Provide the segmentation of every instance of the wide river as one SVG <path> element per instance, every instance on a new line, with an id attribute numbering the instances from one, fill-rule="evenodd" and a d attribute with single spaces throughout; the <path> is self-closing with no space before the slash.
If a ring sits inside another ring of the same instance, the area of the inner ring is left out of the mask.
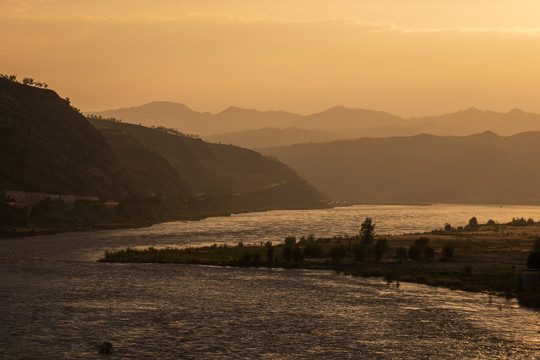
<path id="1" fill-rule="evenodd" d="M 174 222 L 138 229 L 73 233 L 25 238 L 0 239 L 0 359 L 78 359 L 101 358 L 96 345 L 108 339 L 116 349 L 111 359 L 467 359 L 540 359 L 540 313 L 517 305 L 515 301 L 486 295 L 404 283 L 398 289 L 379 279 L 361 279 L 325 271 L 230 268 L 167 264 L 109 264 L 96 262 L 105 250 L 152 246 L 184 246 L 218 243 L 234 244 L 267 241 L 280 242 L 287 236 L 356 234 L 365 216 L 373 217 L 378 233 L 414 233 L 443 227 L 446 222 L 454 226 L 465 225 L 473 215 L 482 223 L 490 219 L 506 223 L 514 217 L 540 219 L 540 207 L 435 205 L 431 206 L 358 206 L 306 211 L 275 211 L 211 218 L 196 222 Z"/>

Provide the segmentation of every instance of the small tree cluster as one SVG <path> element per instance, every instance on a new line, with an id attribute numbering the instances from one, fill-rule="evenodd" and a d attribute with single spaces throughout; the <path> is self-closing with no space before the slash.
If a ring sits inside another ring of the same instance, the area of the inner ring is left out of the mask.
<path id="1" fill-rule="evenodd" d="M 519 218 L 513 218 L 511 222 L 507 223 L 510 225 L 515 226 L 525 226 L 534 224 L 534 220 L 531 218 L 530 218 L 526 220 L 523 217 Z"/>
<path id="2" fill-rule="evenodd" d="M 162 126 L 153 126 L 153 125 L 150 127 L 158 131 L 173 135 L 178 136 L 193 138 L 198 139 L 198 135 L 194 134 L 185 134 L 174 128 L 169 128 Z"/>
<path id="3" fill-rule="evenodd" d="M 41 88 L 47 88 L 48 84 L 41 82 L 36 81 L 32 78 L 28 77 L 23 77 L 22 81 L 18 81 L 17 76 L 18 75 L 14 75 L 0 74 L 0 78 L 2 78 L 11 81 L 24 84 L 25 85 L 29 85 Z"/>
<path id="4" fill-rule="evenodd" d="M 86 118 L 90 120 L 98 120 L 116 122 L 122 122 L 122 120 L 111 116 L 112 117 L 104 117 L 101 115 L 93 114 L 89 114 L 85 116 L 87 117 Z"/>

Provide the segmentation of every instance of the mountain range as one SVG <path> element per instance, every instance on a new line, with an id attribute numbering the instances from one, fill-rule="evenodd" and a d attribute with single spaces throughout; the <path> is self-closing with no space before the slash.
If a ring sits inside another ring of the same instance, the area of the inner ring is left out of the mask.
<path id="1" fill-rule="evenodd" d="M 141 106 L 104 111 L 94 113 L 106 117 L 114 117 L 126 122 L 148 126 L 161 126 L 178 129 L 185 133 L 200 135 L 203 139 L 214 142 L 228 143 L 256 149 L 271 146 L 285 146 L 305 142 L 321 142 L 342 139 L 350 139 L 365 137 L 411 136 L 421 134 L 428 134 L 444 136 L 461 136 L 473 134 L 488 130 L 504 136 L 514 135 L 521 132 L 540 130 L 540 115 L 514 109 L 506 113 L 501 113 L 471 108 L 448 114 L 414 118 L 404 118 L 381 111 L 348 108 L 338 106 L 310 115 L 302 115 L 281 111 L 259 111 L 230 107 L 219 113 L 197 112 L 182 104 L 167 102 L 153 102 Z"/>
<path id="2" fill-rule="evenodd" d="M 540 131 L 526 132 L 511 136 L 500 136 L 490 131 L 468 136 L 449 136 L 419 135 L 407 137 L 365 138 L 324 143 L 297 144 L 292 146 L 261 149 L 264 154 L 274 156 L 297 171 L 301 176 L 332 198 L 353 203 L 399 204 L 432 203 L 518 204 L 540 205 L 540 167 L 536 166 L 540 152 Z"/>

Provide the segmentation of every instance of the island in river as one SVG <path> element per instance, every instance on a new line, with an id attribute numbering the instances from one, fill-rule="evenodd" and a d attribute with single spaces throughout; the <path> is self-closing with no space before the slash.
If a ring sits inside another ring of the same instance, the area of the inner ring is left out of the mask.
<path id="1" fill-rule="evenodd" d="M 490 294 L 517 297 L 522 305 L 540 308 L 540 285 L 526 291 L 522 289 L 522 271 L 526 268 L 531 252 L 540 242 L 540 222 L 521 218 L 505 224 L 498 224 L 491 220 L 480 226 L 473 217 L 466 227 L 453 228 L 449 224 L 442 229 L 424 233 L 398 235 L 376 236 L 371 218 L 366 218 L 358 235 L 327 238 L 317 238 L 312 235 L 300 238 L 288 237 L 280 244 L 268 243 L 206 246 L 202 247 L 129 249 L 105 253 L 100 261 L 108 262 L 165 263 L 199 264 L 222 266 L 261 267 L 316 269 L 330 269 L 352 275 L 368 277 L 383 277 L 396 286 L 402 281 L 413 282 L 469 291 L 484 291 Z"/>

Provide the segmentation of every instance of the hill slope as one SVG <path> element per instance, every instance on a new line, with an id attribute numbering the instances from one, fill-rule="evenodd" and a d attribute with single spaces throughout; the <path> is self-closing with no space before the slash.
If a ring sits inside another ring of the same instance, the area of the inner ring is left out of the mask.
<path id="1" fill-rule="evenodd" d="M 323 206 L 324 195 L 303 180 L 287 166 L 274 159 L 263 156 L 256 152 L 235 146 L 207 143 L 197 138 L 171 134 L 159 130 L 136 125 L 97 119 L 90 119 L 91 123 L 98 129 L 106 133 L 115 131 L 135 139 L 139 144 L 165 159 L 180 176 L 188 188 L 201 199 L 220 199 L 220 208 L 236 211 L 318 207 Z M 114 148 L 116 139 L 108 138 Z"/>
<path id="2" fill-rule="evenodd" d="M 37 192 L 63 194 L 88 195 L 114 199 L 118 199 L 130 194 L 130 189 L 126 186 L 127 175 L 116 159 L 110 147 L 96 129 L 91 126 L 86 119 L 53 91 L 31 87 L 0 78 L 0 163 L 0 190 L 19 190 Z"/>
<path id="3" fill-rule="evenodd" d="M 528 132 L 509 137 L 502 137 L 490 132 L 462 137 L 441 137 L 429 135 L 419 135 L 411 137 L 379 138 L 369 138 L 320 144 L 301 144 L 285 147 L 262 149 L 263 153 L 277 157 L 332 198 L 360 203 L 410 203 L 429 202 L 456 203 L 540 204 L 540 167 L 536 166 L 537 158 L 540 153 L 540 132 Z"/>
<path id="4" fill-rule="evenodd" d="M 26 85 L 0 78 L 0 217 L 0 234 L 17 235 L 16 227 L 30 228 L 37 227 L 58 230 L 94 227 L 98 224 L 112 224 L 139 225 L 163 221 L 258 210 L 315 208 L 327 206 L 321 193 L 302 179 L 286 165 L 253 151 L 233 146 L 206 143 L 198 139 L 135 125 L 92 119 L 92 124 L 65 100 L 52 91 Z"/>

